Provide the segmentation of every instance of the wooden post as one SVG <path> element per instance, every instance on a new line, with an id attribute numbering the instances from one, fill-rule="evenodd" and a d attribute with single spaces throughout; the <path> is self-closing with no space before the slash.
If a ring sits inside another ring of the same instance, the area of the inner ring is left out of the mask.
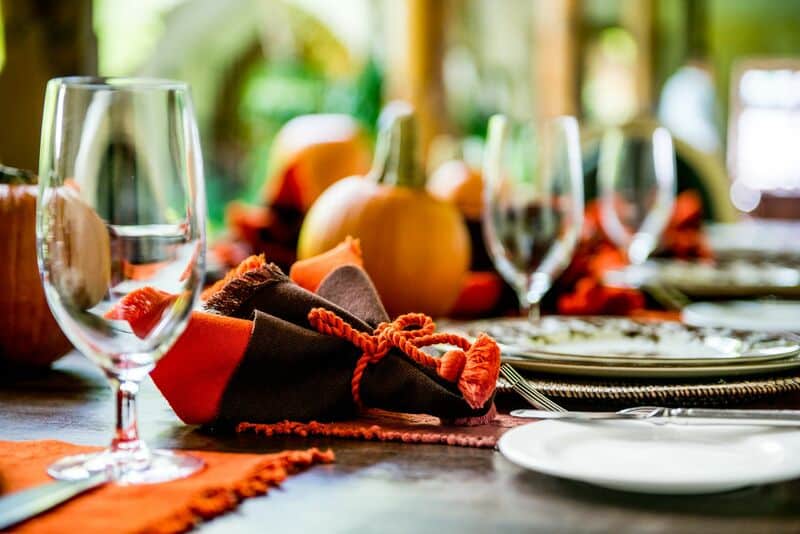
<path id="1" fill-rule="evenodd" d="M 655 25 L 655 11 L 654 0 L 624 0 L 622 7 L 622 24 L 632 35 L 636 44 L 635 84 L 636 94 L 636 107 L 637 115 L 653 115 L 656 101 L 654 57 Z"/>
<path id="2" fill-rule="evenodd" d="M 532 60 L 534 110 L 537 118 L 546 118 L 564 114 L 575 115 L 579 114 L 580 46 L 579 8 L 577 0 L 534 0 L 534 26 Z"/>
<path id="3" fill-rule="evenodd" d="M 38 167 L 39 140 L 45 87 L 48 79 L 59 76 L 96 73 L 96 44 L 92 28 L 92 0 L 76 0 L 68 2 L 55 2 L 48 0 L 1 0 L 4 20 L 6 60 L 0 75 L 0 163 L 35 171 Z"/>
<path id="4" fill-rule="evenodd" d="M 418 119 L 421 154 L 425 157 L 430 143 L 434 137 L 449 130 L 448 126 L 444 84 L 442 71 L 445 46 L 446 2 L 442 0 L 406 0 L 405 64 L 406 81 L 401 94 L 410 101 L 416 110 Z"/>

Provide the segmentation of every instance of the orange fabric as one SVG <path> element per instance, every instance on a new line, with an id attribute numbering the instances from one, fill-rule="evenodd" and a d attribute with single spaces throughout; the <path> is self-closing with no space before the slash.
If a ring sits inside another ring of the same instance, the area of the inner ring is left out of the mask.
<path id="1" fill-rule="evenodd" d="M 105 314 L 104 318 L 116 320 L 127 320 L 135 334 L 140 338 L 144 338 L 159 323 L 164 311 L 175 301 L 176 296 L 149 286 L 147 286 L 128 293 Z"/>
<path id="2" fill-rule="evenodd" d="M 572 315 L 594 315 L 598 314 L 629 315 L 642 312 L 647 301 L 642 293 L 634 289 L 608 287 L 601 282 L 606 270 L 623 268 L 627 263 L 624 254 L 611 242 L 602 229 L 600 207 L 596 201 L 587 205 L 583 235 L 570 267 L 558 281 L 556 290 L 560 293 L 557 304 L 558 313 Z M 686 191 L 677 196 L 672 217 L 662 237 L 663 253 L 672 257 L 685 258 L 711 258 L 711 251 L 702 231 L 702 201 L 695 191 Z"/>
<path id="3" fill-rule="evenodd" d="M 229 380 L 242 358 L 251 336 L 253 325 L 251 321 L 199 312 L 193 312 L 187 328 L 151 373 L 152 379 L 168 400 L 173 409 L 183 422 L 194 424 L 208 423 L 215 418 L 220 400 Z"/>
<path id="4" fill-rule="evenodd" d="M 308 318 L 311 326 L 324 335 L 330 335 L 344 338 L 363 351 L 355 367 L 352 379 L 352 393 L 355 403 L 361 407 L 360 383 L 367 365 L 381 360 L 393 348 L 397 348 L 420 365 L 436 369 L 437 373 L 447 380 L 458 383 L 459 389 L 470 406 L 476 409 L 484 406 L 494 392 L 499 374 L 500 348 L 487 334 L 481 334 L 472 345 L 463 337 L 453 334 L 435 333 L 435 325 L 431 318 L 423 314 L 413 313 L 402 315 L 391 323 L 381 323 L 371 335 L 354 329 L 334 313 L 321 307 L 310 310 Z M 447 352 L 440 358 L 433 358 L 419 348 L 435 344 L 448 344 L 459 348 Z"/>
<path id="5" fill-rule="evenodd" d="M 496 272 L 469 272 L 465 278 L 461 291 L 450 313 L 451 316 L 464 317 L 478 316 L 492 310 L 497 304 L 501 296 L 503 285 L 502 279 Z"/>
<path id="6" fill-rule="evenodd" d="M 658 310 L 642 310 L 637 310 L 630 315 L 635 319 L 638 319 L 660 321 L 670 321 L 681 322 L 681 311 L 665 310 L 664 311 Z"/>
<path id="7" fill-rule="evenodd" d="M 363 268 L 363 259 L 359 240 L 348 236 L 340 244 L 326 252 L 307 259 L 295 262 L 291 267 L 289 275 L 290 279 L 300 286 L 315 293 L 324 278 L 334 270 L 345 265 L 354 265 Z"/>
<path id="8" fill-rule="evenodd" d="M 452 446 L 483 448 L 494 448 L 502 434 L 514 427 L 530 423 L 530 419 L 516 418 L 506 414 L 497 414 L 489 423 L 473 426 L 467 426 L 443 422 L 438 418 L 430 415 L 398 413 L 369 409 L 353 421 L 335 422 L 318 422 L 314 421 L 306 423 L 287 421 L 272 424 L 240 423 L 237 427 L 237 433 L 252 433 L 269 437 L 288 435 L 304 437 L 319 436 L 358 440 L 451 445 Z"/>
<path id="9" fill-rule="evenodd" d="M 121 264 L 123 275 L 126 279 L 137 280 L 147 280 L 152 278 L 164 267 L 169 263 L 165 262 L 160 262 L 144 264 L 134 264 L 122 259 Z"/>
<path id="10" fill-rule="evenodd" d="M 74 528 L 83 534 L 104 533 L 174 533 L 187 531 L 199 523 L 235 509 L 243 499 L 267 493 L 270 487 L 276 487 L 288 476 L 318 463 L 328 463 L 334 460 L 333 452 L 310 449 L 303 451 L 287 451 L 268 455 L 207 452 L 190 452 L 206 461 L 206 469 L 192 477 L 158 485 L 120 486 L 110 484 L 77 497 L 58 507 L 18 525 L 10 531 L 20 534 L 67 532 Z M 97 451 L 94 447 L 79 446 L 63 442 L 50 440 L 26 442 L 0 441 L 0 492 L 4 494 L 48 482 L 45 467 L 65 455 Z"/>
<path id="11" fill-rule="evenodd" d="M 201 299 L 205 301 L 223 288 L 232 280 L 239 277 L 245 273 L 262 267 L 266 264 L 266 260 L 264 254 L 252 255 L 242 261 L 234 268 L 227 272 L 223 279 L 219 280 L 207 288 L 202 292 Z"/>
<path id="12" fill-rule="evenodd" d="M 191 316 L 186 329 L 166 354 L 159 361 L 151 376 L 178 416 L 186 423 L 201 424 L 209 422 L 215 418 L 219 403 L 228 381 L 241 360 L 251 337 L 253 325 L 252 321 L 195 311 Z M 177 297 L 151 287 L 143 287 L 128 294 L 106 313 L 106 317 L 119 320 L 127 320 L 136 335 L 144 338 L 160 320 L 164 311 Z M 253 256 L 241 264 L 227 280 L 263 261 L 263 257 Z"/>

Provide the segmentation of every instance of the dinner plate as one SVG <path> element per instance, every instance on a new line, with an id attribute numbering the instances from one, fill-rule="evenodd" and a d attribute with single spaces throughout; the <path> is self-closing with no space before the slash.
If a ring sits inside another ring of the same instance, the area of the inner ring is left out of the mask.
<path id="1" fill-rule="evenodd" d="M 499 439 L 499 451 L 514 464 L 545 474 L 624 491 L 660 494 L 702 494 L 727 491 L 749 486 L 789 480 L 800 476 L 800 431 L 732 426 L 697 426 L 659 425 L 638 421 L 615 421 L 582 423 L 558 421 L 540 421 L 510 429 Z"/>
<path id="2" fill-rule="evenodd" d="M 570 366 L 663 367 L 706 367 L 759 364 L 774 360 L 790 358 L 800 352 L 800 343 L 779 335 L 726 329 L 696 328 L 672 321 L 649 321 L 620 317 L 577 317 L 553 316 L 543 318 L 535 325 L 522 318 L 485 320 L 455 324 L 447 326 L 473 339 L 485 331 L 500 344 L 503 356 L 529 361 L 533 364 Z"/>
<path id="3" fill-rule="evenodd" d="M 502 361 L 510 364 L 517 368 L 535 372 L 595 378 L 691 378 L 712 377 L 719 378 L 737 376 L 750 376 L 779 373 L 785 371 L 800 368 L 800 356 L 796 355 L 783 359 L 772 360 L 759 363 L 700 366 L 696 365 L 647 366 L 623 365 L 596 365 L 581 363 L 561 363 L 521 356 L 507 355 L 502 355 Z"/>
<path id="4" fill-rule="evenodd" d="M 608 271 L 604 276 L 604 281 L 612 286 L 635 287 L 654 285 L 674 288 L 691 297 L 747 297 L 772 295 L 781 296 L 800 296 L 800 265 L 796 262 L 736 258 L 715 264 L 677 260 L 653 260 L 641 265 L 632 265 L 622 269 Z"/>
<path id="5" fill-rule="evenodd" d="M 800 301 L 761 300 L 761 301 L 700 302 L 689 305 L 682 310 L 682 320 L 687 324 L 703 327 L 718 327 L 778 333 L 783 332 L 800 332 Z"/>

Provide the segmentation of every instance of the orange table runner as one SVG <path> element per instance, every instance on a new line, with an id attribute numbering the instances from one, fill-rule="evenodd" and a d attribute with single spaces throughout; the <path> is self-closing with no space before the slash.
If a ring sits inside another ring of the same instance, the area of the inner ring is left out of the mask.
<path id="1" fill-rule="evenodd" d="M 233 509 L 246 498 L 264 494 L 272 487 L 279 485 L 284 479 L 317 463 L 328 463 L 334 460 L 333 452 L 314 449 L 289 451 L 272 454 L 241 454 L 210 452 L 190 452 L 206 460 L 206 468 L 200 473 L 188 478 L 158 485 L 120 486 L 110 484 L 82 495 L 48 512 L 15 526 L 10 532 L 23 533 L 65 532 L 77 527 L 82 534 L 115 532 L 124 533 L 168 533 L 185 532 L 201 521 L 210 519 Z M 0 441 L 0 495 L 48 482 L 45 468 L 57 459 L 67 455 L 95 451 L 99 448 L 73 445 L 65 442 L 47 440 L 26 442 Z"/>
<path id="2" fill-rule="evenodd" d="M 471 426 L 444 423 L 439 418 L 427 415 L 387 412 L 382 410 L 370 409 L 351 421 L 329 422 L 300 422 L 286 421 L 272 424 L 240 423 L 237 427 L 237 432 L 252 433 L 264 436 L 282 435 L 309 436 L 323 436 L 358 440 L 437 444 L 481 448 L 493 448 L 501 436 L 511 428 L 531 422 L 530 419 L 514 418 L 507 414 L 496 414 L 491 421 Z"/>

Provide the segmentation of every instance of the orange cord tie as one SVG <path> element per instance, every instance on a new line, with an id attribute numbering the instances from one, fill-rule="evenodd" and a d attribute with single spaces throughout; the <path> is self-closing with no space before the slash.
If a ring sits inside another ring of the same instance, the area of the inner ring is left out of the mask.
<path id="1" fill-rule="evenodd" d="M 355 330 L 332 311 L 322 308 L 314 308 L 309 312 L 308 319 L 312 327 L 322 334 L 335 336 L 346 340 L 363 351 L 356 364 L 351 382 L 353 399 L 359 407 L 363 406 L 360 394 L 360 383 L 367 365 L 379 362 L 392 348 L 396 348 L 419 364 L 436 370 L 437 374 L 448 381 L 457 383 L 459 388 L 468 404 L 475 409 L 481 408 L 492 397 L 499 373 L 500 351 L 494 340 L 485 334 L 481 334 L 473 344 L 461 336 L 445 333 L 435 333 L 435 324 L 431 318 L 421 313 L 403 314 L 391 323 L 381 323 L 371 334 Z M 435 344 L 445 344 L 459 347 L 445 353 L 440 359 L 422 352 L 421 348 Z"/>

